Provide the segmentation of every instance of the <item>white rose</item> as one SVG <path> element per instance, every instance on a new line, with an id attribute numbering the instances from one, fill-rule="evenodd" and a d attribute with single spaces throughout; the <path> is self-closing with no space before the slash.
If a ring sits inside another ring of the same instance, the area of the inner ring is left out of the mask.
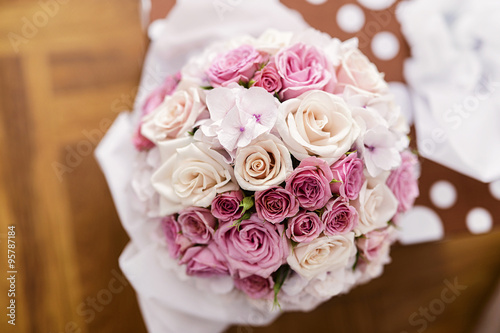
<path id="1" fill-rule="evenodd" d="M 392 192 L 386 184 L 382 182 L 372 181 L 367 180 L 363 185 L 357 199 L 352 202 L 352 205 L 357 209 L 359 217 L 359 221 L 357 226 L 354 231 L 358 235 L 365 234 L 376 229 L 386 227 L 391 218 L 397 213 L 398 201 Z"/>
<path id="2" fill-rule="evenodd" d="M 380 73 L 374 64 L 370 62 L 366 56 L 357 48 L 351 48 L 351 47 L 345 50 L 341 58 L 341 62 L 337 74 L 338 83 L 335 89 L 335 93 L 341 93 L 344 89 L 346 85 L 351 85 L 370 92 L 383 93 L 388 91 L 388 86 L 384 79 L 384 75 Z"/>
<path id="3" fill-rule="evenodd" d="M 303 277 L 310 280 L 322 273 L 335 270 L 346 266 L 351 258 L 356 254 L 356 248 L 354 242 L 354 233 L 351 232 L 344 235 L 328 236 L 323 236 L 316 239 L 309 243 L 299 243 L 291 252 L 287 260 L 288 263 L 292 269 Z"/>
<path id="4" fill-rule="evenodd" d="M 204 91 L 191 85 L 183 87 L 181 83 L 175 92 L 171 96 L 167 96 L 161 104 L 150 114 L 145 117 L 141 130 L 142 135 L 156 143 L 166 140 L 188 135 L 188 132 L 191 131 L 195 123 L 204 112 L 208 112 L 205 103 L 205 95 Z"/>
<path id="5" fill-rule="evenodd" d="M 191 206 L 208 207 L 218 193 L 240 189 L 238 185 L 232 181 L 234 174 L 231 166 L 226 163 L 222 155 L 210 149 L 206 143 L 196 142 L 191 137 L 187 137 L 163 142 L 160 147 L 161 155 L 165 162 L 153 175 L 151 180 L 154 187 L 160 195 L 160 214 L 165 215 L 173 214 L 184 208 Z"/>
<path id="6" fill-rule="evenodd" d="M 299 161 L 311 156 L 316 156 L 324 159 L 330 164 L 337 160 L 350 149 L 360 133 L 360 128 L 354 120 L 350 109 L 341 97 L 321 91 L 315 90 L 284 102 L 280 106 L 276 128 L 290 151 Z"/>
<path id="7" fill-rule="evenodd" d="M 260 35 L 258 39 L 254 40 L 253 45 L 257 50 L 272 54 L 273 55 L 279 51 L 279 50 L 288 46 L 294 34 L 290 32 L 284 32 L 278 31 L 274 29 L 269 29 Z"/>
<path id="8" fill-rule="evenodd" d="M 340 294 L 345 293 L 350 290 L 355 283 L 356 279 L 352 267 L 344 267 L 328 273 L 318 277 L 314 279 L 310 282 L 306 288 L 306 291 L 310 294 L 318 298 L 327 299 Z"/>
<path id="9" fill-rule="evenodd" d="M 292 162 L 289 151 L 283 143 L 275 136 L 270 134 L 261 136 L 245 147 L 237 150 L 234 168 L 235 172 L 235 177 L 241 188 L 251 191 L 261 191 L 267 189 L 272 186 L 281 184 L 289 176 L 293 169 Z"/>
<path id="10" fill-rule="evenodd" d="M 305 288 L 309 283 L 310 281 L 306 279 L 304 279 L 301 275 L 291 273 L 284 282 L 280 291 L 280 294 L 286 294 L 289 296 L 293 297 L 297 296 L 303 292 Z"/>
<path id="11" fill-rule="evenodd" d="M 320 305 L 320 304 L 326 300 L 315 297 L 306 292 L 302 292 L 295 296 L 291 296 L 287 294 L 280 291 L 278 295 L 278 300 L 282 311 L 296 311 L 307 312 L 313 310 Z"/>
<path id="12" fill-rule="evenodd" d="M 297 311 L 306 312 L 314 310 L 317 307 L 326 300 L 318 298 L 306 292 L 302 292 L 295 296 L 291 296 L 287 294 L 280 291 L 278 295 L 278 300 L 282 311 Z"/>

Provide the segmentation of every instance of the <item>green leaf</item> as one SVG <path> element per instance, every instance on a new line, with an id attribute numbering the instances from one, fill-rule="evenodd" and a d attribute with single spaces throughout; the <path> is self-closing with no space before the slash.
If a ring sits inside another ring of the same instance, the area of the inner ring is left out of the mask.
<path id="1" fill-rule="evenodd" d="M 252 213 L 247 211 L 239 220 L 241 221 L 249 219 L 251 215 L 251 214 Z"/>
<path id="2" fill-rule="evenodd" d="M 388 221 L 388 226 L 392 226 L 393 227 L 397 230 L 401 230 L 401 227 L 396 224 L 393 220 L 389 220 L 391 221 Z"/>
<path id="3" fill-rule="evenodd" d="M 315 210 L 314 212 L 321 218 L 323 213 L 324 213 L 325 209 L 324 206 L 323 208 Z"/>
<path id="4" fill-rule="evenodd" d="M 254 196 L 252 195 L 253 196 L 248 196 L 244 197 L 241 203 L 240 202 L 240 207 L 243 207 L 243 213 L 247 211 L 253 207 L 254 205 Z"/>
<path id="5" fill-rule="evenodd" d="M 242 220 L 240 219 L 236 220 L 232 225 L 232 227 L 236 227 L 239 232 L 239 230 Z"/>
<path id="6" fill-rule="evenodd" d="M 249 219 L 251 215 L 251 213 L 247 211 L 242 217 L 235 221 L 232 226 L 237 228 L 238 232 L 242 221 L 245 220 Z"/>
<path id="7" fill-rule="evenodd" d="M 344 183 L 340 180 L 332 179 L 332 182 L 331 180 L 330 184 L 335 183 Z"/>
<path id="8" fill-rule="evenodd" d="M 210 86 L 202 86 L 199 88 L 206 90 L 211 90 L 215 88 L 211 86 Z"/>
<path id="9" fill-rule="evenodd" d="M 252 79 L 248 82 L 248 87 L 250 87 L 254 85 L 256 81 Z"/>
<path id="10" fill-rule="evenodd" d="M 277 270 L 274 281 L 275 282 L 274 287 L 274 292 L 273 311 L 276 306 L 281 310 L 281 307 L 278 301 L 278 295 L 284 282 L 289 274 L 291 270 L 290 266 L 288 265 L 283 265 Z"/>
<path id="11" fill-rule="evenodd" d="M 355 261 L 353 265 L 352 269 L 354 272 L 356 268 L 359 260 L 360 254 L 359 250 L 358 252 L 357 250 Z"/>
<path id="12" fill-rule="evenodd" d="M 195 128 L 191 131 L 186 132 L 191 136 L 195 136 L 194 135 L 198 129 L 198 127 Z"/>
<path id="13" fill-rule="evenodd" d="M 248 89 L 249 87 L 249 82 L 245 82 L 241 80 L 240 79 L 238 83 L 241 87 L 242 86 Z"/>
<path id="14" fill-rule="evenodd" d="M 357 150 L 356 150 L 352 151 L 353 152 L 349 151 L 344 154 L 349 155 L 353 153 L 357 152 Z"/>

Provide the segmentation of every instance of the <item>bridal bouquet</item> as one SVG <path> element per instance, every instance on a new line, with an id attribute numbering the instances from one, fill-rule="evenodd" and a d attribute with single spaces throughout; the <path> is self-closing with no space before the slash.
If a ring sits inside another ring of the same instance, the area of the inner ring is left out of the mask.
<path id="1" fill-rule="evenodd" d="M 210 282 L 194 284 L 201 288 L 211 285 L 220 295 L 245 295 L 255 306 L 277 304 L 283 309 L 309 309 L 330 298 L 381 274 L 383 265 L 389 262 L 389 246 L 395 241 L 398 217 L 412 206 L 417 195 L 418 160 L 408 149 L 408 128 L 381 73 L 359 50 L 355 39 L 343 42 L 314 30 L 296 34 L 269 30 L 258 38 L 245 36 L 212 45 L 202 53 L 190 59 L 180 72 L 167 78 L 146 100 L 141 107 L 142 113 L 133 136 L 133 143 L 138 151 L 132 185 L 143 214 L 157 232 L 155 240 L 168 254 L 179 279 Z"/>

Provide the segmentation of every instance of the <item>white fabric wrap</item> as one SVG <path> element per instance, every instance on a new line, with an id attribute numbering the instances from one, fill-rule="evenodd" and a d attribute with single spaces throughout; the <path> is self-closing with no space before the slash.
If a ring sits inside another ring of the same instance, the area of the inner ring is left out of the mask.
<path id="1" fill-rule="evenodd" d="M 496 0 L 414 0 L 401 2 L 397 10 L 397 17 L 411 49 L 412 57 L 405 62 L 404 73 L 412 92 L 414 118 L 420 155 L 483 182 L 491 182 L 500 178 L 500 56 L 500 43 L 497 35 L 500 30 L 500 2 Z"/>

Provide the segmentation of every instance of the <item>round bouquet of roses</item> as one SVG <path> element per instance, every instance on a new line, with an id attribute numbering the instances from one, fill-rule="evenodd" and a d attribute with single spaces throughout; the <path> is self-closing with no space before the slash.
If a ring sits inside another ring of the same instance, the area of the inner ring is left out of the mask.
<path id="1" fill-rule="evenodd" d="M 298 34 L 269 31 L 258 38 L 241 37 L 213 45 L 187 63 L 178 74 L 169 77 L 146 99 L 133 141 L 139 153 L 132 187 L 145 208 L 145 216 L 161 230 L 160 241 L 178 265 L 178 272 L 186 278 L 224 281 L 226 293 L 244 293 L 251 299 L 278 303 L 285 309 L 308 309 L 335 295 L 346 292 L 352 287 L 379 275 L 389 259 L 389 249 L 394 240 L 399 215 L 411 207 L 417 195 L 417 158 L 408 149 L 408 128 L 381 73 L 359 50 L 355 39 L 344 42 L 313 30 Z"/>

